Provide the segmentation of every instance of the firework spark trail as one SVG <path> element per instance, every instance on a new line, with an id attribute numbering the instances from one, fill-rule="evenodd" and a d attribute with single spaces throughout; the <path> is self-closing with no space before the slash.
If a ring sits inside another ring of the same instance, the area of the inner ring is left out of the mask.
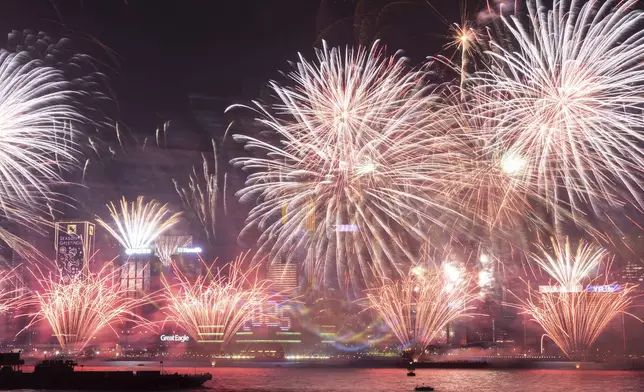
<path id="1" fill-rule="evenodd" d="M 42 320 L 46 320 L 62 348 L 83 349 L 94 336 L 106 328 L 111 329 L 114 334 L 119 335 L 112 325 L 125 321 L 130 321 L 139 326 L 147 326 L 147 321 L 134 313 L 135 309 L 149 302 L 149 298 L 135 298 L 134 294 L 114 281 L 118 281 L 122 273 L 120 268 L 108 273 L 107 265 L 97 274 L 83 273 L 66 282 L 50 277 L 43 277 L 40 271 L 33 273 L 41 276 L 38 280 L 41 289 L 36 291 L 36 301 L 39 306 L 38 312 L 34 314 L 31 322 L 25 329 Z"/>
<path id="2" fill-rule="evenodd" d="M 453 37 L 453 41 L 447 44 L 446 47 L 455 47 L 460 51 L 461 55 L 460 68 L 459 72 L 460 76 L 460 83 L 461 99 L 463 100 L 465 96 L 465 85 L 468 75 L 468 70 L 469 60 L 472 55 L 478 51 L 478 47 L 479 33 L 472 23 L 465 20 L 460 24 L 454 24 L 449 27 Z"/>
<path id="3" fill-rule="evenodd" d="M 172 256 L 176 254 L 178 249 L 184 247 L 190 246 L 192 242 L 192 236 L 162 236 L 156 238 L 155 245 L 155 252 L 157 256 L 160 260 L 163 266 L 168 266 L 172 265 Z"/>
<path id="4" fill-rule="evenodd" d="M 518 303 L 509 305 L 519 309 L 532 316 L 561 350 L 570 358 L 584 358 L 598 337 L 606 328 L 609 322 L 619 315 L 624 313 L 633 303 L 633 296 L 634 286 L 626 286 L 620 292 L 612 293 L 570 292 L 560 293 L 541 293 L 529 289 L 527 299 L 515 295 Z"/>
<path id="5" fill-rule="evenodd" d="M 452 94 L 452 103 L 444 112 L 447 118 L 446 123 L 450 128 L 450 132 L 458 159 L 452 163 L 460 169 L 444 173 L 445 177 L 441 191 L 443 202 L 468 217 L 471 226 L 465 230 L 474 233 L 481 227 L 484 233 L 473 237 L 505 236 L 510 237 L 516 236 L 517 225 L 525 221 L 539 229 L 548 226 L 544 220 L 535 210 L 534 206 L 542 202 L 538 196 L 533 194 L 519 177 L 522 170 L 521 161 L 515 161 L 503 154 L 485 151 L 485 143 L 479 132 L 489 126 L 489 121 L 474 115 L 470 97 L 467 102 L 453 102 L 456 94 Z"/>
<path id="6" fill-rule="evenodd" d="M 27 52 L 10 53 L 1 49 L 0 59 L 0 213 L 11 221 L 38 231 L 42 224 L 40 217 L 47 211 L 39 207 L 56 200 L 60 196 L 51 191 L 50 186 L 63 181 L 61 173 L 77 165 L 79 152 L 73 138 L 74 132 L 73 125 L 87 120 L 74 106 L 79 94 L 73 87 L 71 82 L 67 82 L 62 71 L 45 65 L 42 61 L 31 58 Z M 0 232 L 0 238 L 11 246 L 20 248 L 30 246 L 2 228 Z"/>
<path id="7" fill-rule="evenodd" d="M 175 322 L 182 327 L 198 342 L 216 342 L 226 345 L 236 333 L 256 312 L 261 311 L 263 305 L 271 296 L 268 292 L 269 282 L 265 280 L 259 280 L 257 276 L 257 268 L 246 269 L 241 267 L 245 257 L 241 256 L 229 265 L 227 277 L 219 270 L 214 274 L 201 275 L 192 280 L 175 268 L 175 274 L 178 280 L 178 284 L 172 284 L 163 276 L 165 306 L 164 310 L 168 316 L 168 320 Z"/>
<path id="8" fill-rule="evenodd" d="M 0 314 L 6 313 L 6 312 L 19 307 L 27 301 L 26 290 L 22 288 L 18 287 L 18 278 L 15 273 L 15 268 L 11 270 L 0 269 Z"/>
<path id="9" fill-rule="evenodd" d="M 114 227 L 97 216 L 97 223 L 103 227 L 124 247 L 128 249 L 142 249 L 149 248 L 154 240 L 160 235 L 178 222 L 181 215 L 180 212 L 171 215 L 167 204 L 162 204 L 154 200 L 145 203 L 143 196 L 139 196 L 135 202 L 128 202 L 124 196 L 120 202 L 120 210 L 112 203 L 107 205 L 111 215 Z"/>
<path id="10" fill-rule="evenodd" d="M 402 275 L 401 267 L 415 258 L 408 240 L 425 238 L 427 222 L 443 225 L 436 216 L 459 216 L 458 212 L 430 196 L 441 192 L 445 178 L 461 180 L 458 175 L 446 175 L 458 169 L 458 144 L 446 130 L 443 99 L 438 92 L 426 87 L 426 70 L 410 70 L 400 56 L 385 57 L 380 47 L 339 50 L 325 46 L 317 52 L 317 63 L 301 58 L 288 77 L 293 86 L 283 86 L 274 82 L 270 85 L 280 102 L 271 109 L 256 105 L 260 123 L 272 131 L 277 140 L 268 141 L 249 136 L 234 135 L 235 140 L 245 143 L 247 149 L 259 151 L 266 157 L 244 157 L 233 159 L 232 163 L 250 172 L 245 188 L 238 192 L 241 201 L 260 200 L 251 212 L 245 228 L 257 227 L 261 230 L 259 255 L 292 257 L 293 249 L 306 249 L 309 253 L 305 269 L 322 284 L 338 282 L 343 290 L 347 286 L 358 287 L 375 272 L 391 276 Z"/>
<path id="11" fill-rule="evenodd" d="M 596 271 L 607 254 L 606 250 L 602 248 L 581 240 L 577 244 L 574 250 L 570 240 L 567 236 L 563 241 L 555 238 L 551 239 L 552 250 L 551 251 L 542 245 L 538 245 L 540 253 L 532 253 L 532 259 L 560 285 L 564 287 L 572 287 L 580 285 L 582 282 L 591 278 L 590 274 Z"/>
<path id="12" fill-rule="evenodd" d="M 504 24 L 516 44 L 516 51 L 506 48 L 502 42 L 492 39 L 487 70 L 469 76 L 474 86 L 470 92 L 483 102 L 478 109 L 479 113 L 495 124 L 483 132 L 490 150 L 512 154 L 524 161 L 525 168 L 521 178 L 536 192 L 541 195 L 554 207 L 566 203 L 573 214 L 581 217 L 582 203 L 588 202 L 597 213 L 600 203 L 619 204 L 618 193 L 641 204 L 641 169 L 644 164 L 643 137 L 641 132 L 644 122 L 641 111 L 644 106 L 644 32 L 639 28 L 644 16 L 636 7 L 636 0 L 579 3 L 556 0 L 550 10 L 539 0 L 528 0 L 528 23 L 519 17 L 503 18 Z"/>
<path id="13" fill-rule="evenodd" d="M 429 344 L 436 339 L 449 323 L 463 317 L 471 316 L 474 309 L 473 304 L 477 297 L 476 290 L 476 285 L 471 284 L 470 280 L 459 275 L 459 282 L 455 285 L 455 276 L 446 271 L 436 270 L 419 270 L 415 267 L 411 273 L 398 282 L 387 279 L 383 279 L 380 286 L 367 290 L 367 298 L 371 306 L 383 319 L 393 332 L 405 349 L 411 349 L 417 358 Z"/>
<path id="14" fill-rule="evenodd" d="M 208 241 L 212 242 L 216 237 L 217 208 L 218 204 L 219 190 L 218 174 L 219 172 L 218 157 L 215 143 L 212 139 L 212 146 L 214 157 L 214 166 L 212 170 L 204 153 L 203 158 L 203 173 L 201 176 L 193 167 L 193 172 L 189 178 L 189 183 L 187 188 L 183 188 L 179 187 L 178 182 L 173 179 L 175 188 L 181 199 L 185 207 L 191 211 L 198 219 L 206 235 Z"/>
<path id="15" fill-rule="evenodd" d="M 540 253 L 533 253 L 532 258 L 561 287 L 563 292 L 542 292 L 532 289 L 527 282 L 526 295 L 520 296 L 512 292 L 517 301 L 508 305 L 519 309 L 532 316 L 561 350 L 570 358 L 583 357 L 588 354 L 592 345 L 613 318 L 626 312 L 627 308 L 633 304 L 633 293 L 636 286 L 624 286 L 611 293 L 596 293 L 583 290 L 584 285 L 595 283 L 601 276 L 598 269 L 608 254 L 604 249 L 581 240 L 575 248 L 567 237 L 563 240 L 551 238 L 552 250 L 543 245 L 539 246 Z M 610 263 L 609 262 L 604 276 L 609 276 Z M 581 290 L 576 289 L 581 286 Z"/>

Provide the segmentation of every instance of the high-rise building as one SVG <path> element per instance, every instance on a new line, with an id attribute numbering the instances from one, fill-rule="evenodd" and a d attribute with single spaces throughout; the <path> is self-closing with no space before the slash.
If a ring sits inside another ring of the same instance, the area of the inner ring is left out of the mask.
<path id="1" fill-rule="evenodd" d="M 292 262 L 285 262 L 280 260 L 270 264 L 267 275 L 267 279 L 271 284 L 271 289 L 277 292 L 285 295 L 289 295 L 298 289 L 298 267 L 296 263 Z"/>
<path id="2" fill-rule="evenodd" d="M 621 270 L 620 279 L 622 283 L 627 283 L 640 285 L 640 290 L 644 288 L 644 279 L 644 261 L 634 258 L 626 261 L 622 269 Z"/>
<path id="3" fill-rule="evenodd" d="M 151 267 L 150 260 L 132 257 L 123 264 L 121 271 L 121 287 L 126 290 L 127 290 L 134 296 L 142 296 L 148 294 L 150 291 Z"/>
<path id="4" fill-rule="evenodd" d="M 238 349 L 248 352 L 258 352 L 287 353 L 295 347 L 302 346 L 302 333 L 294 318 L 292 300 L 298 288 L 298 268 L 297 264 L 280 259 L 270 265 L 267 274 L 267 279 L 271 284 L 271 290 L 276 294 L 273 299 L 263 304 L 263 308 L 258 310 L 236 335 L 234 342 Z"/>
<path id="5" fill-rule="evenodd" d="M 76 275 L 84 269 L 89 267 L 89 260 L 94 252 L 95 238 L 95 225 L 88 221 L 66 221 L 55 223 L 55 240 L 56 262 L 60 272 L 63 277 L 70 277 Z"/>

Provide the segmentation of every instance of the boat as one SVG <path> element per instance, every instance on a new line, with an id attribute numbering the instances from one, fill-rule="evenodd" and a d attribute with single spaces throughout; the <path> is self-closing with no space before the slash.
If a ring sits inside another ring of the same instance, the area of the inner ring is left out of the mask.
<path id="1" fill-rule="evenodd" d="M 189 375 L 177 374 L 168 374 L 156 371 L 75 371 L 76 362 L 68 360 L 46 360 L 39 362 L 31 373 L 21 371 L 24 361 L 20 359 L 19 352 L 9 354 L 0 354 L 0 390 L 25 389 L 60 390 L 171 390 L 201 387 L 206 382 L 212 379 L 212 375 L 208 373 Z"/>
<path id="2" fill-rule="evenodd" d="M 407 374 L 407 376 L 414 377 L 416 376 L 415 372 L 413 370 L 409 370 Z"/>
<path id="3" fill-rule="evenodd" d="M 424 386 L 425 385 L 421 386 L 416 386 L 414 390 L 417 391 L 434 391 L 434 388 L 429 386 Z"/>

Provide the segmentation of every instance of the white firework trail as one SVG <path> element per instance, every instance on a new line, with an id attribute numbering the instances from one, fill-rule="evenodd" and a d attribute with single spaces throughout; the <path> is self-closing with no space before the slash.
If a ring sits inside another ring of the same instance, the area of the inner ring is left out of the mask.
<path id="1" fill-rule="evenodd" d="M 219 167 L 218 156 L 214 140 L 212 140 L 212 145 L 214 160 L 214 166 L 210 166 L 208 158 L 203 154 L 202 172 L 199 174 L 195 168 L 189 178 L 188 187 L 184 188 L 180 187 L 177 181 L 173 179 L 176 190 L 182 200 L 184 206 L 196 216 L 206 235 L 208 241 L 212 243 L 216 237 L 217 212 L 219 195 L 219 184 L 218 180 L 219 172 Z"/>
<path id="2" fill-rule="evenodd" d="M 192 236 L 162 236 L 157 238 L 155 242 L 155 252 L 157 256 L 160 260 L 163 266 L 168 266 L 172 265 L 172 256 L 176 254 L 179 248 L 190 246 L 192 243 Z"/>
<path id="3" fill-rule="evenodd" d="M 74 138 L 74 125 L 88 120 L 79 112 L 76 104 L 80 94 L 65 78 L 63 71 L 44 65 L 42 61 L 31 58 L 27 52 L 12 53 L 2 50 L 0 54 L 0 213 L 10 222 L 38 230 L 45 221 L 40 217 L 47 213 L 43 206 L 56 201 L 60 195 L 51 191 L 51 185 L 63 182 L 62 172 L 78 166 L 80 153 Z M 12 247 L 19 249 L 31 247 L 2 227 L 0 231 L 0 238 Z"/>
<path id="4" fill-rule="evenodd" d="M 551 8 L 540 0 L 527 0 L 527 17 L 501 17 L 514 45 L 510 48 L 506 46 L 506 41 L 491 39 L 487 69 L 470 76 L 474 86 L 471 92 L 481 103 L 476 112 L 494 124 L 482 132 L 489 149 L 502 154 L 514 154 L 514 162 L 522 161 L 521 179 L 532 192 L 542 197 L 553 207 L 564 205 L 572 213 L 574 219 L 583 218 L 584 205 L 590 203 L 596 214 L 605 204 L 618 205 L 625 201 L 634 201 L 641 205 L 642 169 L 644 165 L 643 135 L 644 123 L 644 32 L 641 28 L 644 14 L 636 7 L 638 0 L 578 1 L 555 0 Z"/>
<path id="5" fill-rule="evenodd" d="M 234 135 L 234 139 L 265 155 L 232 159 L 232 163 L 249 172 L 246 187 L 238 193 L 242 201 L 260 201 L 250 214 L 246 229 L 257 227 L 261 230 L 259 257 L 281 254 L 290 257 L 303 248 L 308 252 L 306 267 L 309 276 L 315 276 L 318 283 L 337 282 L 343 287 L 358 287 L 376 271 L 385 275 L 403 275 L 404 266 L 416 258 L 409 240 L 424 239 L 428 223 L 443 224 L 437 216 L 459 216 L 458 212 L 444 203 L 446 181 L 462 181 L 457 173 L 460 143 L 449 133 L 442 96 L 435 90 L 427 87 L 425 70 L 411 70 L 401 56 L 386 56 L 377 44 L 370 49 L 330 49 L 325 45 L 317 54 L 317 61 L 312 62 L 301 57 L 288 77 L 291 87 L 272 82 L 271 88 L 280 101 L 271 109 L 257 104 L 252 108 L 259 116 L 259 123 L 273 132 L 274 139 L 268 141 L 252 136 Z"/>
<path id="6" fill-rule="evenodd" d="M 181 213 L 171 214 L 167 204 L 162 204 L 154 200 L 145 203 L 143 196 L 139 196 L 135 202 L 128 202 L 124 196 L 120 202 L 120 209 L 113 202 L 107 205 L 111 215 L 112 221 L 111 223 L 97 217 L 97 223 L 106 229 L 121 245 L 127 249 L 149 249 L 156 238 L 173 226 L 178 223 Z"/>

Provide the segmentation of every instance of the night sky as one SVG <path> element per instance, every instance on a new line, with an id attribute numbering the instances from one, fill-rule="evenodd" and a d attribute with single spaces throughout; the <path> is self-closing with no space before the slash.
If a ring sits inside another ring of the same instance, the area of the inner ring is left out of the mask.
<path id="1" fill-rule="evenodd" d="M 189 117 L 188 97 L 192 94 L 220 97 L 226 100 L 246 102 L 257 97 L 270 79 L 280 78 L 279 70 L 289 70 L 288 61 L 295 60 L 298 52 L 310 56 L 323 38 L 333 45 L 369 44 L 379 37 L 388 46 L 390 53 L 400 48 L 416 63 L 439 51 L 447 41 L 449 24 L 460 20 L 463 10 L 471 17 L 484 7 L 484 0 L 472 1 L 466 6 L 459 0 L 426 1 L 422 0 L 395 1 L 385 0 L 360 1 L 350 0 L 175 0 L 4 0 L 0 14 L 3 37 L 0 45 L 5 46 L 5 33 L 27 30 L 42 31 L 56 38 L 67 37 L 72 39 L 74 47 L 89 54 L 102 64 L 101 69 L 108 77 L 118 109 L 114 117 L 135 133 L 150 133 L 162 122 Z"/>

